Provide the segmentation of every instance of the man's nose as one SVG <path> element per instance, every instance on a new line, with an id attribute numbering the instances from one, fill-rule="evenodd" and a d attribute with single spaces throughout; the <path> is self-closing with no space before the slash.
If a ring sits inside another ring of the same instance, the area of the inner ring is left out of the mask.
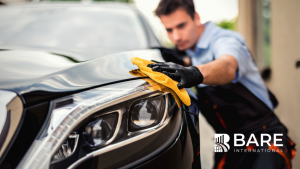
<path id="1" fill-rule="evenodd" d="M 174 31 L 173 29 L 173 39 L 175 42 L 180 41 L 180 36 L 179 31 L 175 29 Z"/>

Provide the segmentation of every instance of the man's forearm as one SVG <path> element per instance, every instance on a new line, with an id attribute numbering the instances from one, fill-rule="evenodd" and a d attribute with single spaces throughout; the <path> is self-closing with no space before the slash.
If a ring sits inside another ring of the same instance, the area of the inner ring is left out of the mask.
<path id="1" fill-rule="evenodd" d="M 165 62 L 153 64 L 147 64 L 148 67 L 152 68 L 152 71 L 157 71 L 162 73 L 168 76 L 179 83 L 177 85 L 179 89 L 192 87 L 202 83 L 212 85 L 223 85 L 228 83 L 235 79 L 235 73 L 237 69 L 238 65 L 236 60 L 233 56 L 227 55 L 222 55 L 216 60 L 203 65 L 186 67 L 170 62 Z"/>
<path id="2" fill-rule="evenodd" d="M 203 84 L 214 85 L 223 85 L 229 83 L 234 80 L 236 75 L 236 71 L 238 66 L 236 59 L 232 56 L 228 55 L 222 55 L 217 59 L 213 61 L 206 64 L 200 65 L 196 67 L 200 70 L 204 78 L 203 80 Z"/>

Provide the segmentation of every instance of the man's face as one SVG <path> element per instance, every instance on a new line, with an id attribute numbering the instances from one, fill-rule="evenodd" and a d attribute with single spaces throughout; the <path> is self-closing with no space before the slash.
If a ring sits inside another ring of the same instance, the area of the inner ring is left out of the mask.
<path id="1" fill-rule="evenodd" d="M 194 46 L 197 42 L 199 38 L 198 32 L 197 31 L 197 27 L 200 23 L 200 19 L 198 15 L 195 15 L 194 20 L 191 17 L 184 9 L 179 8 L 179 9 L 168 15 L 161 15 L 160 17 L 161 21 L 166 29 L 167 31 L 168 36 L 172 42 L 176 45 L 179 50 L 183 50 L 194 47 Z"/>

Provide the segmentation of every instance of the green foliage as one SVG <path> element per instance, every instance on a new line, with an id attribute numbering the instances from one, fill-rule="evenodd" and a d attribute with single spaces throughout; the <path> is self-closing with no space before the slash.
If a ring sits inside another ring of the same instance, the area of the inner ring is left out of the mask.
<path id="1" fill-rule="evenodd" d="M 175 45 L 170 41 L 164 40 L 162 43 L 163 46 L 169 48 L 175 48 Z"/>
<path id="2" fill-rule="evenodd" d="M 235 32 L 236 28 L 236 19 L 232 19 L 232 20 L 227 21 L 229 20 L 224 20 L 218 23 L 215 24 L 225 29 L 234 30 Z"/>

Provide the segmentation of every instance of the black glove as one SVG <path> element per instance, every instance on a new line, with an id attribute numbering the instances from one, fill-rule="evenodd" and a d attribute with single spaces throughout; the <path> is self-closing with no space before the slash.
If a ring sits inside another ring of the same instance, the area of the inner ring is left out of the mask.
<path id="1" fill-rule="evenodd" d="M 161 62 L 163 63 L 151 64 L 146 65 L 151 68 L 154 71 L 160 72 L 168 76 L 172 79 L 180 83 L 177 85 L 179 89 L 184 88 L 189 88 L 199 84 L 203 82 L 203 76 L 199 69 L 198 68 L 194 66 L 186 67 L 170 62 Z"/>
<path id="2" fill-rule="evenodd" d="M 173 50 L 168 48 L 160 47 L 153 47 L 153 49 L 159 49 L 162 55 L 163 59 L 167 62 L 172 62 L 182 65 L 184 65 L 183 58 L 183 57 L 178 54 Z"/>

